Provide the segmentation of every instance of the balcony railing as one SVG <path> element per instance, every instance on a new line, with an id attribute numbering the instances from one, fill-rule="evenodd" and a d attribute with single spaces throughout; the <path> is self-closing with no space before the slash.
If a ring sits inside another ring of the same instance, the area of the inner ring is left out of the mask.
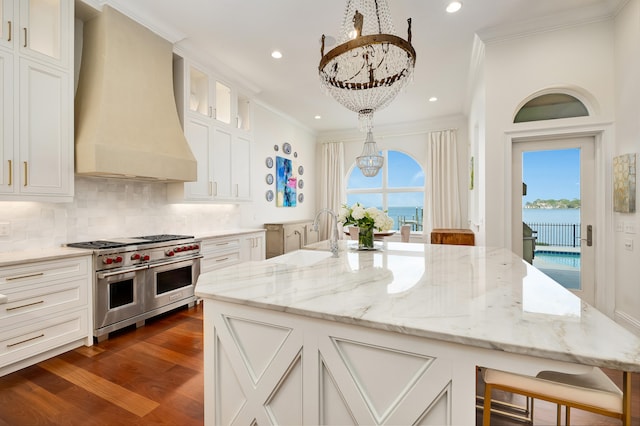
<path id="1" fill-rule="evenodd" d="M 563 224 L 541 223 L 526 223 L 533 231 L 537 233 L 536 245 L 554 246 L 573 247 L 580 247 L 580 224 Z"/>

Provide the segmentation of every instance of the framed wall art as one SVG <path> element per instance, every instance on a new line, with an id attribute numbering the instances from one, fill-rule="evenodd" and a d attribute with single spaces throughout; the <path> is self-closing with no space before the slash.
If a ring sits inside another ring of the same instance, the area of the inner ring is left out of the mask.
<path id="1" fill-rule="evenodd" d="M 614 191 L 613 190 L 614 211 L 624 213 L 633 213 L 637 210 L 635 209 L 636 199 L 636 178 L 637 154 L 626 154 L 618 156 L 613 159 Z"/>
<path id="2" fill-rule="evenodd" d="M 296 195 L 297 181 L 297 177 L 294 175 L 292 161 L 284 157 L 276 156 L 276 206 L 281 207 L 295 207 L 297 200 Z"/>

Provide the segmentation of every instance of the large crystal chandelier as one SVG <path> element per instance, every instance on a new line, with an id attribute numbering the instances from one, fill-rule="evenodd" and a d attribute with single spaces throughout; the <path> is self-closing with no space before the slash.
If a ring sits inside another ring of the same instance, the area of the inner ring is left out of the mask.
<path id="1" fill-rule="evenodd" d="M 325 35 L 322 36 L 321 60 L 319 67 L 319 73 L 322 85 L 332 97 L 349 109 L 359 114 L 360 129 L 368 132 L 362 155 L 357 158 L 357 163 L 365 176 L 375 176 L 383 164 L 383 157 L 379 155 L 371 132 L 373 113 L 389 104 L 412 77 L 416 56 L 415 50 L 411 44 L 411 19 L 408 19 L 408 36 L 406 41 L 396 35 L 386 0 L 348 0 L 341 30 L 338 40 L 338 45 L 325 54 Z"/>

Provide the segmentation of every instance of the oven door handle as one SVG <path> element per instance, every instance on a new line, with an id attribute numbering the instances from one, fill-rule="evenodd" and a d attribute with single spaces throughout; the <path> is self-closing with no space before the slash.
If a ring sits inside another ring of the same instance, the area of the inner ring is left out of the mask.
<path id="1" fill-rule="evenodd" d="M 198 255 L 196 256 L 185 258 L 178 258 L 174 260 L 166 262 L 150 264 L 147 268 L 152 269 L 158 267 L 174 264 L 188 261 L 192 260 L 201 259 L 205 256 L 202 255 Z"/>
<path id="2" fill-rule="evenodd" d="M 148 265 L 145 265 L 140 267 L 129 269 L 110 272 L 106 272 L 97 274 L 98 279 L 102 279 L 113 276 L 118 275 L 139 271 L 146 269 L 148 269 Z"/>

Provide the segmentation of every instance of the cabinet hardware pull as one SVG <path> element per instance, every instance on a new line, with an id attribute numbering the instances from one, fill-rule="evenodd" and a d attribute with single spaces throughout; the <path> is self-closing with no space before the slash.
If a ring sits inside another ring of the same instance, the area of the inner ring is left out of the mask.
<path id="1" fill-rule="evenodd" d="M 28 164 L 25 160 L 24 165 L 24 185 L 25 187 L 28 186 Z"/>
<path id="2" fill-rule="evenodd" d="M 216 243 L 216 246 L 220 246 L 227 245 L 230 243 L 228 242 L 224 242 L 222 243 Z"/>
<path id="3" fill-rule="evenodd" d="M 12 21 L 8 21 L 8 36 L 7 41 L 10 42 L 12 41 Z"/>
<path id="4" fill-rule="evenodd" d="M 44 334 L 40 334 L 40 335 L 30 338 L 26 339 L 22 341 L 11 344 L 6 344 L 7 348 L 9 348 L 31 341 L 44 337 Z"/>
<path id="5" fill-rule="evenodd" d="M 0 295 L 0 304 L 4 304 L 8 303 L 8 296 L 1 294 Z"/>
<path id="6" fill-rule="evenodd" d="M 28 44 L 27 42 L 28 32 L 27 28 L 25 27 L 23 28 L 24 32 L 24 47 L 26 48 Z"/>
<path id="7" fill-rule="evenodd" d="M 220 262 L 229 260 L 229 258 L 228 257 L 224 257 L 226 258 L 216 259 L 216 262 Z"/>
<path id="8" fill-rule="evenodd" d="M 8 179 L 8 186 L 12 186 L 12 179 L 13 175 L 12 164 L 12 160 L 8 160 L 8 174 L 9 172 Z"/>
<path id="9" fill-rule="evenodd" d="M 218 185 L 217 181 L 215 181 L 213 182 L 214 186 L 214 191 L 213 196 L 217 196 L 218 194 Z"/>
<path id="10" fill-rule="evenodd" d="M 213 110 L 212 106 L 209 106 L 209 116 L 210 118 L 214 118 L 213 115 Z"/>
<path id="11" fill-rule="evenodd" d="M 208 187 L 208 195 L 211 196 L 212 196 L 213 192 L 212 191 L 212 187 L 213 183 L 210 181 L 209 180 Z"/>
<path id="12" fill-rule="evenodd" d="M 5 280 L 8 281 L 35 277 L 44 275 L 44 272 L 40 272 L 38 273 L 34 273 L 25 275 L 10 277 L 6 277 Z"/>
<path id="13" fill-rule="evenodd" d="M 43 299 L 39 301 L 30 303 L 22 305 L 9 308 L 6 308 L 6 311 L 10 311 L 19 309 L 23 308 L 40 304 L 44 303 Z"/>
<path id="14" fill-rule="evenodd" d="M 239 197 L 239 184 L 235 184 L 235 187 L 236 197 Z"/>

